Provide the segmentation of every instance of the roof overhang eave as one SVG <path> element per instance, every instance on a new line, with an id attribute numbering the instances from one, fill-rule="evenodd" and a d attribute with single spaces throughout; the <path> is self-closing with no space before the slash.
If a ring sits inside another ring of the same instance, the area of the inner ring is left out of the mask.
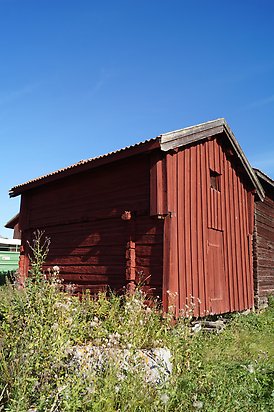
<path id="1" fill-rule="evenodd" d="M 253 168 L 253 170 L 254 170 L 257 177 L 261 180 L 267 183 L 274 189 L 274 182 L 270 177 L 260 170 L 256 168 Z"/>

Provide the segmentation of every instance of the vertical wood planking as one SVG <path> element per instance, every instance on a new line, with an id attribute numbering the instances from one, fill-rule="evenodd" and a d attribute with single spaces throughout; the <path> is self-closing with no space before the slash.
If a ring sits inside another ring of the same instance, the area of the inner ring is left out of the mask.
<path id="1" fill-rule="evenodd" d="M 187 222 L 185 220 L 185 206 L 187 199 L 185 191 L 185 184 L 187 177 L 185 174 L 185 155 L 186 151 L 178 151 L 178 188 L 177 205 L 178 227 L 177 226 L 178 234 L 178 262 L 179 284 L 179 306 L 180 310 L 184 309 L 186 302 L 186 293 L 187 289 L 186 276 L 185 264 L 186 260 L 186 232 L 185 230 Z"/>
<path id="2" fill-rule="evenodd" d="M 191 233 L 192 227 L 191 229 L 190 206 L 190 166 L 191 162 L 190 157 L 190 150 L 188 147 L 185 151 L 185 174 L 186 178 L 185 185 L 185 199 L 186 201 L 184 209 L 184 220 L 186 224 L 185 229 L 185 244 L 186 258 L 185 262 L 186 284 L 186 297 L 189 298 L 192 292 L 192 269 L 190 253 L 191 249 Z"/>
<path id="3" fill-rule="evenodd" d="M 197 209 L 197 250 L 198 272 L 198 277 L 197 275 L 198 283 L 198 294 L 199 302 L 197 302 L 197 312 L 200 314 L 204 313 L 205 309 L 204 282 L 204 272 L 203 257 L 204 259 L 203 251 L 204 247 L 203 246 L 203 233 L 202 210 L 203 206 L 202 202 L 203 186 L 202 187 L 201 169 L 202 145 L 198 145 L 197 148 L 197 157 L 196 172 L 197 182 L 196 187 Z"/>
<path id="4" fill-rule="evenodd" d="M 242 280 L 243 272 L 241 256 L 242 251 L 241 250 L 240 231 L 240 227 L 241 223 L 239 219 L 239 212 L 238 193 L 237 189 L 238 185 L 238 177 L 233 169 L 233 197 L 234 201 L 235 219 L 235 234 L 236 238 L 235 251 L 237 266 L 237 283 L 239 298 L 239 309 L 242 310 L 244 309 L 243 300 L 243 284 Z"/>
<path id="5" fill-rule="evenodd" d="M 201 147 L 201 182 L 201 207 L 202 229 L 202 251 L 203 273 L 203 283 L 201 299 L 201 315 L 206 315 L 208 307 L 208 285 L 207 281 L 208 277 L 207 262 L 207 247 L 208 239 L 207 220 L 208 212 L 207 214 L 208 204 L 208 195 L 209 191 L 208 184 L 207 167 L 208 161 L 207 157 L 206 142 Z"/>
<path id="6" fill-rule="evenodd" d="M 206 178 L 209 183 L 209 185 L 207 185 L 207 203 L 206 207 L 207 211 L 207 219 L 208 227 L 212 227 L 212 222 L 211 218 L 213 215 L 213 205 L 212 194 L 209 188 L 210 188 L 210 184 L 209 169 L 212 169 L 213 166 L 210 151 L 210 142 L 206 142 L 205 149 L 206 161 L 205 168 Z"/>
<path id="7" fill-rule="evenodd" d="M 173 153 L 168 153 L 166 158 L 167 176 L 167 206 L 169 214 L 165 220 L 164 239 L 165 237 L 164 248 L 164 282 L 163 293 L 168 295 L 164 297 L 165 306 L 174 306 L 175 314 L 177 316 L 179 312 L 178 297 L 179 284 L 178 277 L 178 252 L 177 229 L 177 156 Z"/>
<path id="8" fill-rule="evenodd" d="M 195 299 L 196 306 L 194 310 L 194 315 L 203 315 L 211 310 L 216 313 L 241 310 L 250 306 L 250 288 L 249 284 L 250 276 L 250 271 L 247 264 L 247 236 L 248 232 L 247 221 L 247 205 L 245 201 L 247 189 L 237 174 L 233 158 L 231 159 L 217 139 L 185 148 L 173 156 L 178 158 L 177 173 L 177 243 L 177 256 L 173 258 L 173 268 L 177 258 L 178 269 L 172 272 L 173 281 L 172 290 L 178 288 L 180 309 L 184 309 L 184 305 L 189 302 L 192 295 Z M 211 230 L 211 250 L 215 250 L 216 258 L 220 268 L 225 267 L 218 278 L 218 270 L 214 272 L 214 267 L 211 254 L 211 262 L 210 273 L 208 269 L 208 242 L 209 230 Z M 219 190 L 211 188 L 210 169 L 220 174 Z M 169 211 L 172 203 L 176 201 L 174 197 L 169 200 Z M 201 300 L 200 308 L 197 307 L 197 297 Z M 216 297 L 218 293 L 220 297 Z"/>
<path id="9" fill-rule="evenodd" d="M 237 277 L 237 273 L 238 267 L 237 269 L 236 248 L 237 248 L 236 241 L 235 215 L 234 212 L 235 211 L 234 207 L 233 183 L 234 184 L 233 174 L 233 170 L 229 161 L 228 166 L 228 180 L 229 202 L 229 208 L 228 212 L 230 220 L 230 226 L 231 240 L 230 251 L 229 251 L 232 262 L 232 271 L 231 276 L 233 279 L 233 292 L 235 305 L 234 309 L 235 311 L 239 307 L 238 284 Z"/>
<path id="10" fill-rule="evenodd" d="M 240 242 L 240 248 L 241 266 L 242 270 L 241 274 L 242 278 L 242 302 L 245 309 L 248 305 L 248 300 L 247 298 L 248 294 L 247 290 L 248 284 L 247 286 L 248 280 L 248 274 L 246 266 L 246 244 L 243 227 L 244 229 L 244 222 L 243 201 L 243 197 L 242 184 L 239 178 L 238 179 L 238 184 L 237 188 L 238 194 L 239 212 Z"/>
<path id="11" fill-rule="evenodd" d="M 243 214 L 244 236 L 245 252 L 244 250 L 245 256 L 245 263 L 246 271 L 247 277 L 246 275 L 247 295 L 247 302 L 248 306 L 250 305 L 251 295 L 250 285 L 249 278 L 250 267 L 249 266 L 249 255 L 248 234 L 249 229 L 248 214 L 248 207 L 247 194 L 245 190 L 243 188 Z"/>
<path id="12" fill-rule="evenodd" d="M 226 309 L 231 312 L 233 305 L 233 287 L 230 276 L 231 270 L 231 261 L 228 253 L 230 246 L 230 235 L 228 219 L 229 201 L 228 192 L 226 188 L 228 176 L 227 169 L 227 161 L 226 156 L 224 151 L 222 149 L 222 163 L 223 167 L 221 179 L 221 190 L 223 194 L 222 201 L 222 223 L 224 230 L 224 253 L 225 273 L 227 285 L 226 302 Z"/>
<path id="13" fill-rule="evenodd" d="M 162 158 L 162 154 L 158 152 L 152 153 L 150 161 L 150 216 L 161 215 L 166 214 L 166 177 L 165 175 L 166 171 L 165 164 L 165 159 Z"/>
<path id="14" fill-rule="evenodd" d="M 254 196 L 255 195 L 250 192 L 251 198 L 251 232 L 248 237 L 249 243 L 249 271 L 250 277 L 249 275 L 250 295 L 250 307 L 254 306 L 254 291 L 253 272 L 253 263 L 252 244 L 254 227 L 255 211 L 255 205 Z"/>
<path id="15" fill-rule="evenodd" d="M 193 297 L 195 305 L 199 296 L 198 286 L 198 258 L 197 254 L 198 252 L 197 237 L 200 230 L 197 226 L 197 172 L 196 174 L 197 166 L 197 150 L 198 146 L 191 146 L 190 151 L 190 159 L 191 163 L 190 168 L 190 213 L 191 229 L 190 233 L 191 243 L 191 264 L 192 268 L 191 289 L 191 301 Z"/>

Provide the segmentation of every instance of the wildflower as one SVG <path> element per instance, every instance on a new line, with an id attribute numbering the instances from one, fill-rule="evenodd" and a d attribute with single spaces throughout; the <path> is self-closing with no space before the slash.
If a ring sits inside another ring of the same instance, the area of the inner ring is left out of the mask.
<path id="1" fill-rule="evenodd" d="M 248 372 L 250 373 L 254 373 L 255 371 L 255 370 L 252 364 L 249 364 L 247 367 Z"/>
<path id="2" fill-rule="evenodd" d="M 67 385 L 62 385 L 64 386 L 59 386 L 58 385 L 57 390 L 59 393 L 63 391 L 67 388 Z"/>
<path id="3" fill-rule="evenodd" d="M 166 405 L 167 404 L 169 400 L 169 396 L 165 393 L 163 394 L 162 394 L 160 398 L 163 404 Z"/>
<path id="4" fill-rule="evenodd" d="M 71 302 L 68 301 L 67 303 L 57 302 L 53 305 L 57 308 L 64 309 L 64 310 L 68 310 L 70 305 L 71 305 Z"/>
<path id="5" fill-rule="evenodd" d="M 255 370 L 252 364 L 247 365 L 249 366 L 243 365 L 241 365 L 242 367 L 250 373 L 254 373 L 255 371 Z"/>
<path id="6" fill-rule="evenodd" d="M 193 398 L 193 407 L 198 410 L 198 409 L 202 409 L 203 407 L 203 402 L 198 400 L 197 399 L 197 394 L 195 394 Z"/>
<path id="7" fill-rule="evenodd" d="M 57 330 L 59 326 L 58 327 L 58 323 L 54 323 L 52 326 L 52 328 L 55 332 Z"/>
<path id="8" fill-rule="evenodd" d="M 203 403 L 202 401 L 194 400 L 193 405 L 194 408 L 197 409 L 202 409 L 203 407 Z"/>
<path id="9" fill-rule="evenodd" d="M 74 284 L 69 284 L 65 285 L 65 291 L 68 293 L 74 293 L 76 289 L 76 288 Z"/>
<path id="10" fill-rule="evenodd" d="M 88 394 L 92 394 L 96 391 L 95 390 L 94 386 L 88 386 L 86 389 L 86 390 Z"/>
<path id="11" fill-rule="evenodd" d="M 98 326 L 99 322 L 98 316 L 97 318 L 96 315 L 90 323 L 90 327 L 93 328 L 97 326 Z"/>
<path id="12" fill-rule="evenodd" d="M 53 265 L 53 270 L 54 274 L 59 274 L 60 270 L 59 266 L 55 265 L 54 267 Z"/>

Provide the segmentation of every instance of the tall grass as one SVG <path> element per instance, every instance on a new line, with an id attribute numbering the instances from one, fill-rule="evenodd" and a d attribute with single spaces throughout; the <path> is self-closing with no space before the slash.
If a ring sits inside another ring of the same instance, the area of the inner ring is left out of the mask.
<path id="1" fill-rule="evenodd" d="M 218 411 L 274 411 L 274 323 L 274 306 L 272 302 L 267 310 L 259 314 L 233 315 L 226 329 L 221 334 L 192 333 L 187 320 L 181 319 L 174 325 L 170 316 L 163 317 L 156 304 L 147 306 L 144 294 L 138 288 L 133 295 L 120 296 L 100 294 L 96 300 L 85 294 L 81 300 L 64 292 L 55 275 L 45 279 L 39 264 L 27 281 L 24 288 L 18 288 L 12 285 L 3 286 L 0 291 L 0 411 L 18 412 L 67 411 L 203 411 L 213 412 Z M 99 368 L 95 365 L 78 364 L 72 360 L 73 347 L 79 348 L 91 345 L 103 348 L 117 348 L 117 352 L 124 349 L 133 354 L 139 348 L 168 347 L 172 353 L 173 372 L 169 379 L 158 384 L 148 382 L 142 367 L 130 368 L 123 372 L 114 358 Z"/>

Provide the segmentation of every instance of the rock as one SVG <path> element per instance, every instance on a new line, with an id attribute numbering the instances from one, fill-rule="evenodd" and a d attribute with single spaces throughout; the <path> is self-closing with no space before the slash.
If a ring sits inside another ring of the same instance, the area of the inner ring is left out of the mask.
<path id="1" fill-rule="evenodd" d="M 225 328 L 226 321 L 223 319 L 217 319 L 216 321 L 202 320 L 196 321 L 192 323 L 192 332 L 196 333 L 202 330 L 204 331 L 215 332 L 219 333 L 220 332 Z"/>
<path id="2" fill-rule="evenodd" d="M 119 378 L 124 379 L 127 372 L 137 372 L 139 371 L 144 374 L 145 381 L 157 384 L 161 384 L 165 382 L 172 373 L 171 352 L 166 348 L 158 348 L 131 350 L 114 347 L 105 347 L 99 346 L 87 345 L 73 347 L 70 351 L 71 359 L 70 366 L 76 365 L 82 373 L 87 373 L 89 371 L 98 372 L 106 369 L 106 366 L 113 363 L 120 371 Z"/>

